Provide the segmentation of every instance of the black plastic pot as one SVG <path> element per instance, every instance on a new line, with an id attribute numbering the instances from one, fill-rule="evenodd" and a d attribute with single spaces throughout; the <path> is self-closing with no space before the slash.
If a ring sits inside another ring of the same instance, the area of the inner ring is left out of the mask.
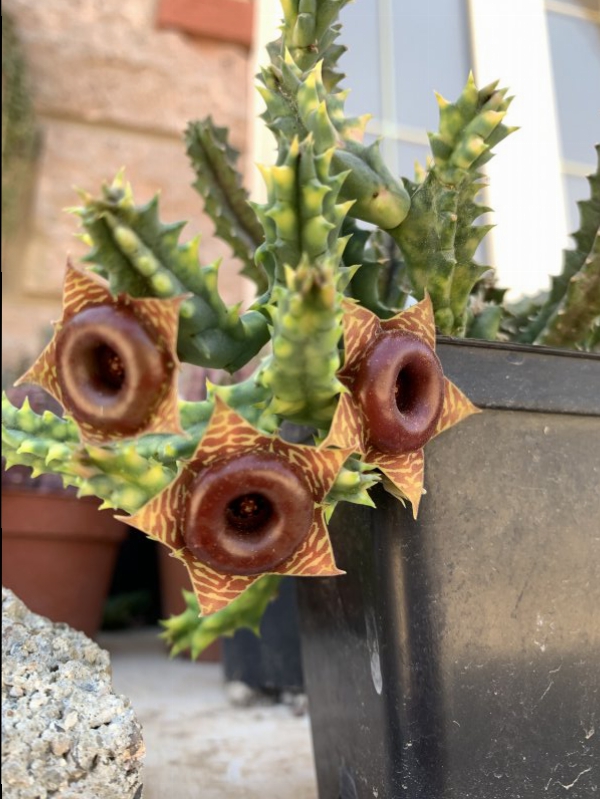
<path id="1" fill-rule="evenodd" d="M 298 581 L 305 682 L 308 692 L 320 799 L 555 799 L 591 799 L 600 789 L 600 358 L 533 348 L 441 341 L 438 350 L 445 372 L 485 413 L 469 418 L 426 446 L 426 489 L 418 520 L 383 491 L 376 493 L 378 511 L 347 505 L 337 508 L 331 527 L 337 563 L 348 572 L 345 577 Z"/>
<path id="2" fill-rule="evenodd" d="M 303 690 L 303 680 L 301 651 L 296 594 L 296 579 L 287 577 L 282 580 L 278 595 L 268 606 L 261 621 L 261 634 L 258 638 L 252 631 L 245 629 L 238 630 L 232 637 L 223 639 L 223 658 L 225 677 L 228 681 L 241 681 L 253 688 L 269 693 L 276 694 L 286 691 L 297 692 Z"/>

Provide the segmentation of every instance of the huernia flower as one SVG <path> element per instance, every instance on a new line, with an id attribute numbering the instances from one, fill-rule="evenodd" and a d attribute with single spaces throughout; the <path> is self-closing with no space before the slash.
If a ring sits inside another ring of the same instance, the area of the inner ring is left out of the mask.
<path id="1" fill-rule="evenodd" d="M 435 353 L 435 326 L 431 299 L 427 298 L 387 320 L 381 320 L 370 311 L 349 300 L 343 301 L 345 362 L 337 377 L 347 390 L 341 394 L 329 433 L 321 446 L 335 446 L 359 452 L 365 462 L 377 466 L 396 493 L 410 500 L 415 518 L 423 491 L 424 457 L 423 446 L 432 438 L 478 410 L 470 401 L 443 373 L 441 365 Z"/>
<path id="2" fill-rule="evenodd" d="M 265 573 L 305 576 L 320 576 L 341 574 L 335 563 L 326 523 L 323 502 L 349 453 L 345 449 L 328 450 L 288 443 L 280 438 L 260 432 L 216 396 L 215 407 L 208 426 L 191 459 L 185 463 L 173 482 L 126 521 L 166 545 L 186 566 L 203 615 L 214 613 L 228 604 Z"/>
<path id="3" fill-rule="evenodd" d="M 125 294 L 114 297 L 106 286 L 88 272 L 67 264 L 63 295 L 63 315 L 55 325 L 54 337 L 32 366 L 17 383 L 33 382 L 40 385 L 59 401 L 78 425 L 83 441 L 98 444 L 148 433 L 180 433 L 177 387 L 179 362 L 176 351 L 179 308 L 184 297 L 169 299 L 133 298 Z"/>

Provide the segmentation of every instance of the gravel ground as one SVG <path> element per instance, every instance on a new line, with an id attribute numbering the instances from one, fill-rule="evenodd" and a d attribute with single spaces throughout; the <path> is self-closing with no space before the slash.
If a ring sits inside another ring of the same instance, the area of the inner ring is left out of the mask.
<path id="1" fill-rule="evenodd" d="M 249 799 L 317 799 L 316 779 L 314 771 L 308 715 L 299 713 L 297 700 L 293 705 L 273 704 L 248 696 L 239 685 L 225 686 L 221 664 L 191 662 L 182 658 L 169 659 L 163 643 L 157 638 L 158 630 L 146 629 L 141 631 L 100 634 L 97 642 L 111 653 L 114 689 L 129 697 L 143 729 L 146 752 L 144 775 L 144 799 Z"/>

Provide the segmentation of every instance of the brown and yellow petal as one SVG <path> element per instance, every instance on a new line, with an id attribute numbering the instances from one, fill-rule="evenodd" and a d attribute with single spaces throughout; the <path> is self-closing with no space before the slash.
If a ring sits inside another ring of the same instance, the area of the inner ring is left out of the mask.
<path id="1" fill-rule="evenodd" d="M 424 453 L 422 449 L 416 451 L 397 456 L 377 452 L 369 451 L 365 459 L 369 463 L 375 464 L 394 486 L 397 491 L 411 503 L 414 518 L 417 518 L 420 501 L 423 494 L 424 474 Z"/>
<path id="2" fill-rule="evenodd" d="M 351 374 L 364 351 L 381 331 L 381 324 L 379 318 L 374 314 L 356 303 L 349 300 L 342 301 L 343 317 L 344 341 L 344 365 L 339 375 Z"/>
<path id="3" fill-rule="evenodd" d="M 412 306 L 389 319 L 380 321 L 382 330 L 396 330 L 414 335 L 426 343 L 431 349 L 435 351 L 436 342 L 435 335 L 435 324 L 433 306 L 430 298 L 427 294 L 424 299 Z"/>
<path id="4" fill-rule="evenodd" d="M 340 395 L 329 432 L 321 444 L 320 448 L 336 447 L 344 449 L 349 449 L 357 453 L 364 453 L 365 450 L 362 419 L 359 407 L 353 395 L 349 392 Z"/>
<path id="5" fill-rule="evenodd" d="M 448 379 L 444 377 L 444 402 L 441 416 L 440 417 L 434 435 L 434 437 L 471 415 L 481 413 L 481 410 L 474 405 L 459 388 Z"/>

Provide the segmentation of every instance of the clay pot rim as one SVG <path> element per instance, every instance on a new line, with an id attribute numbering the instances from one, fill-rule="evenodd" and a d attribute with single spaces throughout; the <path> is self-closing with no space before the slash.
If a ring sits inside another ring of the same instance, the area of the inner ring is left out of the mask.
<path id="1" fill-rule="evenodd" d="M 110 543 L 123 540 L 127 534 L 128 528 L 126 524 L 113 518 L 110 511 L 105 513 L 98 511 L 100 501 L 93 497 L 79 499 L 72 495 L 55 494 L 51 492 L 32 491 L 2 487 L 2 536 L 12 538 L 77 539 L 88 542 Z M 42 500 L 46 504 L 54 507 L 54 512 L 39 514 L 39 510 L 29 507 L 33 502 L 36 506 Z"/>

